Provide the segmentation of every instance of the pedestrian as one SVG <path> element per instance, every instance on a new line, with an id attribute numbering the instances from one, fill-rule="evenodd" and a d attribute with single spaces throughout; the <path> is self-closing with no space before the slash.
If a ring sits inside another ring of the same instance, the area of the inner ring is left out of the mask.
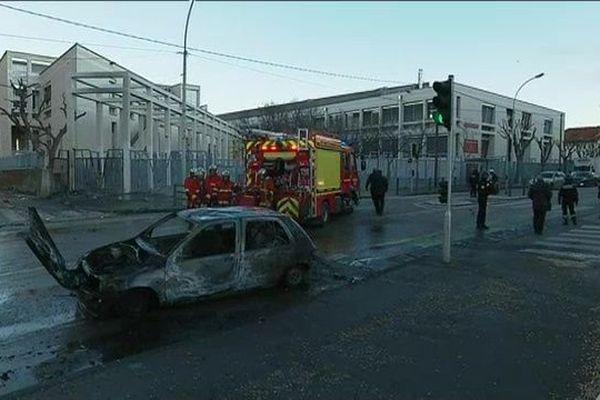
<path id="1" fill-rule="evenodd" d="M 439 187 L 439 202 L 444 204 L 447 203 L 448 197 L 448 184 L 446 180 L 442 177 L 438 185 Z"/>
<path id="2" fill-rule="evenodd" d="M 366 184 L 366 190 L 370 190 L 371 196 L 375 209 L 377 215 L 381 216 L 384 210 L 385 194 L 388 189 L 388 183 L 387 179 L 382 175 L 382 171 L 376 168 L 375 168 L 368 178 Z"/>
<path id="3" fill-rule="evenodd" d="M 491 180 L 488 173 L 484 171 L 481 175 L 477 188 L 478 211 L 477 218 L 477 226 L 476 224 L 478 230 L 486 230 L 490 228 L 486 224 L 487 204 L 489 195 L 492 194 L 493 189 Z"/>
<path id="4" fill-rule="evenodd" d="M 479 173 L 478 169 L 474 169 L 471 173 L 469 178 L 470 190 L 470 197 L 474 198 L 477 197 L 477 185 L 479 181 Z"/>
<path id="5" fill-rule="evenodd" d="M 575 207 L 578 203 L 578 191 L 574 184 L 571 177 L 566 177 L 564 183 L 559 190 L 558 195 L 558 204 L 561 205 L 563 218 L 563 225 L 568 225 L 568 214 L 570 215 L 573 225 L 577 224 L 576 216 Z"/>
<path id="6" fill-rule="evenodd" d="M 533 213 L 533 225 L 535 233 L 541 235 L 543 232 L 545 218 L 546 214 L 551 208 L 551 201 L 552 193 L 548 186 L 544 181 L 542 177 L 539 175 L 529 189 L 528 196 L 532 201 Z"/>

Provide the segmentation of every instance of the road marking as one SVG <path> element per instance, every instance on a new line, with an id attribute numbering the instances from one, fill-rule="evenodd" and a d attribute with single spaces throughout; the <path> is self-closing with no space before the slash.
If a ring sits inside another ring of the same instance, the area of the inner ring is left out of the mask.
<path id="1" fill-rule="evenodd" d="M 24 322 L 2 327 L 0 327 L 0 339 L 7 339 L 17 335 L 20 336 L 29 333 L 45 329 L 47 329 L 70 322 L 75 320 L 75 314 L 72 312 L 68 313 L 63 313 L 44 318 L 39 318 L 33 321 Z"/>
<path id="2" fill-rule="evenodd" d="M 32 268 L 21 270 L 10 272 L 8 272 L 0 274 L 0 277 L 12 276 L 14 275 L 25 274 L 35 272 L 41 272 L 45 270 L 41 267 L 34 267 L 36 268 Z"/>
<path id="3" fill-rule="evenodd" d="M 600 256 L 593 255 L 580 253 L 560 251 L 555 250 L 527 248 L 520 250 L 520 252 L 533 254 L 545 256 L 551 256 L 556 258 L 567 259 L 573 259 L 579 261 L 600 261 Z"/>
<path id="4" fill-rule="evenodd" d="M 558 236 L 567 237 L 579 238 L 588 239 L 595 239 L 600 238 L 600 233 L 598 234 L 586 233 L 568 232 L 570 233 L 563 233 Z"/>
<path id="5" fill-rule="evenodd" d="M 581 229 L 588 230 L 593 230 L 600 231 L 600 226 L 596 225 L 585 225 L 581 226 Z"/>
<path id="6" fill-rule="evenodd" d="M 548 241 L 552 241 L 562 243 L 586 244 L 593 245 L 598 245 L 600 250 L 600 238 L 590 239 L 571 238 L 565 237 L 561 237 L 563 238 L 550 238 L 546 240 Z"/>
<path id="7" fill-rule="evenodd" d="M 568 243 L 554 243 L 549 241 L 542 241 L 536 242 L 533 244 L 548 247 L 564 248 L 578 250 L 588 251 L 593 252 L 597 252 L 599 248 L 598 246 L 583 245 L 579 245 Z"/>

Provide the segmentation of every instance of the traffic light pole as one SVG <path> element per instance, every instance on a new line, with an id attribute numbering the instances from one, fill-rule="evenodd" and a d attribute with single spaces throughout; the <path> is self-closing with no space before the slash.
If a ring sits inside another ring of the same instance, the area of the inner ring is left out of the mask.
<path id="1" fill-rule="evenodd" d="M 454 76 L 449 74 L 450 90 L 450 99 L 451 125 L 448 134 L 447 163 L 447 183 L 448 187 L 447 196 L 447 206 L 444 219 L 443 261 L 446 263 L 450 263 L 451 259 L 451 223 L 452 219 L 451 215 L 452 195 L 453 167 L 455 148 L 454 143 L 455 119 L 456 113 L 455 109 L 454 90 Z"/>

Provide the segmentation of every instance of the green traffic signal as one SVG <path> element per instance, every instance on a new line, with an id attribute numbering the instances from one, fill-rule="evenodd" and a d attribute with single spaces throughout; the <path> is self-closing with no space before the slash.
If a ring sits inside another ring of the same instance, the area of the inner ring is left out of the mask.
<path id="1" fill-rule="evenodd" d="M 436 111 L 437 112 L 434 112 L 432 117 L 434 121 L 437 125 L 443 125 L 444 123 L 443 119 L 443 115 L 440 113 Z"/>

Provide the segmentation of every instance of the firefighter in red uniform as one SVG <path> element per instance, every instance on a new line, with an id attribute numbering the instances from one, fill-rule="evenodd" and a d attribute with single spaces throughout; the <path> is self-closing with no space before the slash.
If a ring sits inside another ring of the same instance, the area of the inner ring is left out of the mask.
<path id="1" fill-rule="evenodd" d="M 200 183 L 195 174 L 195 172 L 192 168 L 189 172 L 189 176 L 185 179 L 184 183 L 184 187 L 186 195 L 187 201 L 186 208 L 193 208 L 197 207 L 199 201 L 200 189 Z"/>
<path id="2" fill-rule="evenodd" d="M 259 172 L 260 182 L 260 195 L 259 206 L 268 208 L 272 208 L 273 202 L 274 188 L 275 188 L 273 180 L 267 173 L 265 169 L 261 169 Z"/>
<path id="3" fill-rule="evenodd" d="M 196 176 L 199 182 L 200 189 L 197 203 L 199 208 L 200 207 L 205 204 L 206 196 L 206 177 L 205 170 L 201 168 L 197 168 L 199 169 L 196 169 Z"/>
<path id="4" fill-rule="evenodd" d="M 214 164 L 210 166 L 208 175 L 206 178 L 206 193 L 207 205 L 210 207 L 216 205 L 217 201 L 218 189 L 221 179 L 218 173 L 217 168 Z"/>
<path id="5" fill-rule="evenodd" d="M 221 180 L 218 187 L 218 193 L 217 195 L 218 205 L 223 207 L 232 205 L 233 197 L 234 183 L 230 179 L 230 175 L 228 171 L 223 171 Z"/>

